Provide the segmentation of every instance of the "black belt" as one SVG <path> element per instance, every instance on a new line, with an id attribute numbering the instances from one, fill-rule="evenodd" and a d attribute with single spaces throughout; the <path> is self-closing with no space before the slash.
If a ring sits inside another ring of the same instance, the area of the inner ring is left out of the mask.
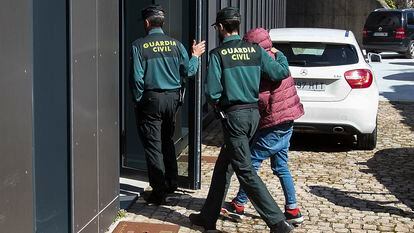
<path id="1" fill-rule="evenodd" d="M 258 109 L 258 104 L 256 103 L 249 103 L 247 104 L 238 104 L 229 106 L 224 108 L 224 112 L 227 113 L 237 110 L 244 109 L 252 109 L 250 108 Z"/>
<path id="2" fill-rule="evenodd" d="M 179 92 L 181 88 L 176 88 L 178 89 L 148 89 L 143 92 L 151 92 L 164 93 L 168 93 Z"/>

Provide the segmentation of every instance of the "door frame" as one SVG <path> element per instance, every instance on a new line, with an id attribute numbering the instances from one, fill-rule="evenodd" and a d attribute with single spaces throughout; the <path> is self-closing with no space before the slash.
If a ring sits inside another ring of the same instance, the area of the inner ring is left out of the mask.
<path id="1" fill-rule="evenodd" d="M 188 115 L 189 125 L 188 123 L 189 132 L 178 139 L 175 143 L 176 147 L 177 159 L 179 161 L 181 156 L 177 152 L 181 153 L 188 145 L 188 177 L 180 177 L 180 186 L 183 187 L 193 189 L 201 189 L 201 133 L 202 111 L 201 112 L 202 96 L 201 94 L 202 90 L 201 71 L 199 71 L 195 78 L 188 82 L 188 88 L 187 92 L 189 97 L 187 102 L 188 106 L 188 109 L 194 109 L 194 111 L 188 111 Z M 126 146 L 126 117 L 127 91 L 128 93 L 127 84 L 129 75 L 127 74 L 125 52 L 129 47 L 126 43 L 125 22 L 125 0 L 119 0 L 120 8 L 119 16 L 120 40 L 120 55 L 119 53 L 120 65 L 120 117 L 120 168 L 130 168 L 124 165 L 124 159 L 127 151 Z M 190 8 L 190 18 L 196 18 L 196 20 L 190 20 L 189 25 L 189 35 L 195 35 L 196 41 L 201 41 L 202 5 L 202 0 L 195 1 L 187 0 Z M 189 39 L 190 42 L 194 37 Z"/>

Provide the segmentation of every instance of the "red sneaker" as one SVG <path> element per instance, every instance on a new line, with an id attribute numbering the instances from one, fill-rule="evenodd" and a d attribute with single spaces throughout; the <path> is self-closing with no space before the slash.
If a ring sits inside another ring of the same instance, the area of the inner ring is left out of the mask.
<path id="1" fill-rule="evenodd" d="M 240 220 L 243 219 L 244 215 L 244 206 L 236 203 L 237 202 L 231 201 L 233 202 L 226 202 L 222 208 L 221 207 L 221 212 L 224 216 L 229 217 L 236 220 Z"/>
<path id="2" fill-rule="evenodd" d="M 285 213 L 286 221 L 294 225 L 298 225 L 302 223 L 304 220 L 304 218 L 301 213 L 299 208 L 294 208 L 296 209 L 285 209 Z"/>

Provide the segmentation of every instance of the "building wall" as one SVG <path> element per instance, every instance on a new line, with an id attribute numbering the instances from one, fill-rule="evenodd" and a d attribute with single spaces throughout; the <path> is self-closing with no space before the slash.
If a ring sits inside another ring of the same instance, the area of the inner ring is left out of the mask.
<path id="1" fill-rule="evenodd" d="M 382 8 L 383 6 L 378 0 L 368 0 L 364 1 L 358 0 L 305 0 L 307 1 L 299 0 L 287 0 L 286 25 L 288 27 L 309 27 L 332 28 L 350 30 L 354 33 L 357 39 L 361 44 L 362 40 L 362 32 L 365 20 L 369 13 L 378 8 Z"/>
<path id="2" fill-rule="evenodd" d="M 0 117 L 0 152 L 2 160 L 0 164 L 0 232 L 40 232 L 44 233 L 69 232 L 104 232 L 112 222 L 119 208 L 118 196 L 119 192 L 119 42 L 119 14 L 118 1 L 106 0 L 56 0 L 52 2 L 45 0 L 4 0 L 0 12 L 0 51 L 0 106 L 2 110 Z"/>
<path id="3" fill-rule="evenodd" d="M 119 2 L 111 0 L 70 0 L 69 9 L 70 30 L 69 28 L 70 72 L 71 99 L 70 97 L 71 154 L 72 216 L 73 232 L 104 232 L 111 223 L 119 207 L 118 197 L 119 191 L 119 45 Z"/>
<path id="4" fill-rule="evenodd" d="M 33 108 L 32 104 L 33 84 L 33 46 L 32 41 L 33 35 L 32 14 L 30 1 L 20 0 L 5 0 L 1 2 L 0 15 L 0 29 L 1 33 L 0 40 L 0 106 L 1 110 L 0 119 L 0 154 L 1 158 L 0 167 L 0 232 L 34 232 L 33 189 L 33 159 L 32 155 L 33 145 Z"/>
<path id="5" fill-rule="evenodd" d="M 237 7 L 240 9 L 241 17 L 241 21 L 240 34 L 242 35 L 251 29 L 258 27 L 262 27 L 268 29 L 284 27 L 286 23 L 285 19 L 286 5 L 286 0 L 259 0 L 255 1 L 247 0 L 212 0 L 207 2 L 207 20 L 205 28 L 208 28 L 207 40 L 208 42 L 208 50 L 215 48 L 219 42 L 215 30 L 210 25 L 214 23 L 215 21 L 217 11 L 228 6 Z"/>

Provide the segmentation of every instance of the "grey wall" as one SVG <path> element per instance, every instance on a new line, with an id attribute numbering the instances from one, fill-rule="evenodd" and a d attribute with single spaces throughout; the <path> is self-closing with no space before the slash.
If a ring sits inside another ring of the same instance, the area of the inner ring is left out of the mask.
<path id="1" fill-rule="evenodd" d="M 18 0 L 3 0 L 0 6 L 0 29 L 1 33 L 0 40 L 0 106 L 1 110 L 0 119 L 0 154 L 1 158 L 0 167 L 0 232 L 33 232 L 34 228 L 32 169 L 33 124 L 32 93 L 33 71 L 32 14 L 30 1 Z"/>
<path id="2" fill-rule="evenodd" d="M 242 35 L 251 29 L 258 27 L 262 27 L 267 29 L 285 27 L 286 0 L 257 0 L 253 1 L 249 0 L 210 0 L 207 4 L 207 25 L 204 26 L 208 29 L 208 51 L 216 47 L 218 43 L 216 32 L 210 25 L 215 22 L 216 12 L 221 9 L 228 6 L 237 7 L 240 9 L 241 17 L 241 21 L 240 34 Z"/>
<path id="3" fill-rule="evenodd" d="M 289 0 L 287 3 L 287 16 L 286 27 L 311 27 L 332 28 L 349 30 L 353 31 L 359 42 L 362 42 L 362 32 L 366 17 L 367 17 L 370 12 L 378 8 L 382 8 L 382 5 L 376 0 L 367 0 L 363 1 L 359 0 Z"/>
<path id="4" fill-rule="evenodd" d="M 110 224 L 118 209 L 119 177 L 119 32 L 119 10 L 118 1 L 108 0 L 70 0 L 70 41 L 71 87 L 71 112 L 72 176 L 72 210 L 73 232 L 104 232 Z"/>

